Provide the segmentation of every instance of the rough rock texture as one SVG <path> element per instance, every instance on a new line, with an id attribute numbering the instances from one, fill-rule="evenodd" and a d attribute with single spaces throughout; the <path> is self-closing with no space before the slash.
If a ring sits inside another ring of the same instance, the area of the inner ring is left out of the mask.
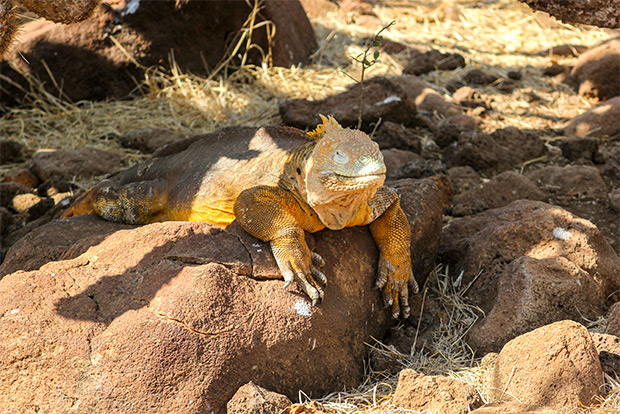
<path id="1" fill-rule="evenodd" d="M 333 390 L 352 387 L 362 378 L 365 341 L 384 334 L 389 316 L 381 307 L 380 293 L 372 289 L 377 256 L 376 247 L 366 227 L 320 232 L 311 237 L 315 250 L 325 258 L 328 278 L 324 302 L 313 308 L 295 285 L 284 290 L 278 271 L 267 244 L 251 238 L 234 223 L 225 230 L 204 223 L 168 222 L 134 228 L 85 216 L 49 223 L 10 249 L 2 271 L 24 267 L 22 263 L 45 263 L 47 259 L 25 256 L 25 252 L 52 256 L 61 260 L 43 264 L 39 270 L 9 273 L 0 280 L 0 347 L 0 387 L 5 391 L 0 398 L 2 408 L 26 411 L 38 406 L 47 411 L 65 411 L 76 404 L 87 412 L 224 412 L 226 403 L 240 386 L 250 381 L 296 398 L 299 389 L 317 396 Z M 435 257 L 423 257 L 439 245 L 441 211 L 439 191 L 432 182 L 396 182 L 404 210 L 413 221 L 413 253 L 416 275 L 423 280 L 422 268 L 431 269 Z M 65 247 L 47 253 L 32 249 L 31 245 L 44 246 L 62 232 Z"/>
<path id="2" fill-rule="evenodd" d="M 13 182 L 0 182 L 0 207 L 8 207 L 11 203 L 13 199 L 16 195 L 21 194 L 32 193 L 31 189 L 20 184 Z"/>
<path id="3" fill-rule="evenodd" d="M 382 122 L 374 135 L 373 140 L 376 141 L 381 149 L 394 148 L 411 151 L 419 154 L 421 150 L 421 142 L 419 137 L 412 128 L 407 128 L 403 125 L 387 121 L 389 122 Z"/>
<path id="4" fill-rule="evenodd" d="M 141 78 L 142 69 L 134 65 L 133 59 L 146 67 L 159 65 L 168 66 L 170 50 L 174 49 L 175 62 L 182 71 L 203 75 L 214 68 L 223 57 L 232 38 L 248 17 L 251 7 L 242 2 L 224 0 L 179 2 L 169 1 L 141 1 L 134 13 L 128 8 L 115 10 L 103 3 L 91 19 L 69 26 L 57 26 L 39 22 L 23 27 L 21 41 L 6 58 L 26 72 L 38 76 L 55 96 L 59 94 L 54 84 L 62 85 L 62 94 L 74 101 L 124 97 L 136 87 L 132 77 Z M 315 35 L 299 1 L 266 0 L 256 22 L 270 20 L 277 26 L 272 44 L 273 64 L 279 66 L 290 66 L 304 61 L 317 46 Z M 254 29 L 252 41 L 265 51 L 269 50 L 266 30 L 264 26 Z M 18 104 L 24 97 L 18 88 L 10 88 L 3 93 L 2 102 L 6 104 Z M 21 77 L 3 64 L 0 70 L 14 81 L 27 85 Z M 260 63 L 261 57 L 256 49 L 248 55 L 251 62 Z M 42 61 L 50 68 L 56 82 L 52 82 Z M 129 57 L 110 39 L 112 35 Z M 160 24 L 166 22 L 165 28 Z"/>
<path id="5" fill-rule="evenodd" d="M 608 190 L 607 186 L 596 167 L 580 165 L 573 165 L 564 167 L 554 166 L 550 166 L 529 172 L 525 175 L 542 189 L 551 193 L 566 195 L 573 195 L 581 198 L 594 199 L 603 199 L 607 197 Z"/>
<path id="6" fill-rule="evenodd" d="M 620 259 L 595 226 L 588 221 L 577 217 L 559 207 L 536 201 L 519 200 L 505 207 L 454 220 L 443 230 L 440 257 L 443 263 L 449 264 L 452 277 L 462 276 L 462 287 L 468 287 L 467 296 L 487 314 L 470 329 L 468 341 L 473 348 L 481 352 L 496 351 L 509 340 L 523 333 L 552 322 L 564 319 L 582 320 L 583 316 L 596 319 L 613 302 L 620 284 Z"/>
<path id="7" fill-rule="evenodd" d="M 486 85 L 490 84 L 494 82 L 498 79 L 497 76 L 487 73 L 479 69 L 471 69 L 461 77 L 467 84 L 472 85 Z"/>
<path id="8" fill-rule="evenodd" d="M 620 337 L 620 304 L 616 302 L 610 309 L 608 317 L 608 325 L 606 331 L 606 333 Z"/>
<path id="9" fill-rule="evenodd" d="M 311 101 L 304 99 L 296 99 L 282 102 L 279 107 L 279 112 L 285 124 L 302 129 L 314 129 L 321 121 L 318 114 L 331 115 L 344 127 L 357 127 L 358 121 L 360 84 L 356 84 L 345 92 L 316 101 Z M 374 124 L 381 118 L 383 122 L 392 122 L 405 125 L 410 125 L 415 121 L 416 109 L 413 100 L 399 84 L 393 80 L 383 77 L 377 77 L 364 81 L 364 98 L 362 114 L 363 123 L 361 129 L 369 132 L 373 130 Z"/>
<path id="10" fill-rule="evenodd" d="M 546 154 L 546 149 L 543 142 L 539 139 L 536 133 L 528 131 L 523 131 L 513 127 L 508 127 L 495 131 L 490 135 L 480 131 L 462 132 L 457 141 L 444 148 L 443 153 L 443 162 L 449 167 L 463 166 L 467 165 L 478 171 L 486 173 L 495 173 L 507 170 L 524 162 Z"/>
<path id="11" fill-rule="evenodd" d="M 12 182 L 17 183 L 25 187 L 30 188 L 36 188 L 40 183 L 40 181 L 29 169 L 21 168 L 20 169 L 14 170 L 6 174 L 2 181 L 3 182 Z"/>
<path id="12" fill-rule="evenodd" d="M 58 150 L 39 150 L 33 155 L 31 169 L 40 180 L 44 181 L 55 175 L 70 180 L 75 178 L 80 179 L 88 179 L 117 171 L 124 165 L 121 157 L 118 153 L 102 150 L 92 147 L 83 147 L 72 151 Z"/>
<path id="13" fill-rule="evenodd" d="M 403 68 L 403 73 L 406 74 L 421 75 L 436 70 L 453 70 L 465 66 L 465 59 L 459 53 L 449 54 L 450 53 L 445 54 L 435 50 L 431 50 L 427 52 L 415 54 Z"/>
<path id="14" fill-rule="evenodd" d="M 398 382 L 392 402 L 395 406 L 417 411 L 439 412 L 443 414 L 467 414 L 472 410 L 482 405 L 482 400 L 477 392 L 473 387 L 455 379 L 436 375 L 424 375 L 411 369 L 405 369 L 400 372 Z"/>
<path id="15" fill-rule="evenodd" d="M 620 133 L 620 122 L 617 121 L 620 119 L 620 97 L 615 97 L 598 105 L 584 113 L 570 120 L 564 128 L 564 133 L 570 136 L 574 135 L 578 136 L 582 136 L 586 134 L 591 137 L 602 137 L 613 136 Z M 620 53 L 617 58 L 620 59 Z"/>
<path id="16" fill-rule="evenodd" d="M 462 193 L 474 188 L 481 184 L 482 184 L 482 179 L 478 173 L 474 169 L 469 166 L 462 166 L 460 167 L 454 167 L 447 170 L 447 174 L 451 182 L 455 188 L 456 193 Z"/>
<path id="17" fill-rule="evenodd" d="M 572 86 L 582 95 L 589 97 L 593 97 L 604 100 L 620 95 L 620 37 L 606 41 L 582 54 L 578 59 L 566 80 L 567 83 Z"/>
<path id="18" fill-rule="evenodd" d="M 614 335 L 597 333 L 590 333 L 597 350 L 603 371 L 612 377 L 618 373 L 620 373 L 620 337 Z"/>
<path id="19" fill-rule="evenodd" d="M 384 161 L 388 175 L 392 172 L 400 168 L 409 162 L 416 160 L 421 160 L 422 158 L 419 154 L 409 151 L 392 148 L 390 149 L 382 150 Z"/>
<path id="20" fill-rule="evenodd" d="M 454 197 L 452 214 L 455 216 L 462 216 L 474 214 L 489 209 L 502 207 L 509 204 L 514 201 L 521 199 L 544 201 L 548 200 L 548 195 L 539 189 L 532 181 L 520 174 L 513 171 L 507 171 L 494 177 L 490 180 L 464 193 Z"/>
<path id="21" fill-rule="evenodd" d="M 446 174 L 446 167 L 438 160 L 429 160 L 422 158 L 409 162 L 398 169 L 392 172 L 388 175 L 388 179 L 417 178 L 431 177 L 440 174 Z"/>
<path id="22" fill-rule="evenodd" d="M 503 401 L 516 401 L 525 404 L 557 407 L 560 411 L 573 409 L 580 406 L 592 404 L 601 391 L 603 375 L 595 346 L 586 328 L 574 321 L 561 321 L 537 329 L 514 339 L 505 345 L 500 353 L 491 380 L 491 397 L 494 402 Z"/>
<path id="23" fill-rule="evenodd" d="M 615 28 L 620 28 L 620 6 L 617 1 L 612 0 L 520 0 L 533 9 L 546 12 L 564 22 L 571 23 L 577 23 L 593 25 L 598 27 Z"/>
<path id="24" fill-rule="evenodd" d="M 463 114 L 458 115 L 454 115 L 439 121 L 437 130 L 434 135 L 434 141 L 442 148 L 447 146 L 453 142 L 457 141 L 461 133 L 475 130 L 477 127 L 477 121 L 473 118 Z"/>
<path id="25" fill-rule="evenodd" d="M 598 163 L 601 161 L 601 155 L 599 152 L 599 144 L 600 140 L 597 138 L 585 136 L 583 137 L 578 136 L 574 137 L 569 137 L 561 141 L 560 148 L 564 157 L 571 161 L 583 160 L 584 161 L 590 161 Z"/>
<path id="26" fill-rule="evenodd" d="M 249 382 L 238 389 L 227 405 L 226 414 L 279 414 L 285 409 L 292 404 L 289 398 L 281 394 L 267 390 L 251 382 Z"/>

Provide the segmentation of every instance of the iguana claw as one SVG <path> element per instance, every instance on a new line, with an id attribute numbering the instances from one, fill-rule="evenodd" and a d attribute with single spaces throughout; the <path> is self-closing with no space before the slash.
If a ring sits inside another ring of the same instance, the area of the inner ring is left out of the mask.
<path id="1" fill-rule="evenodd" d="M 408 301 L 409 287 L 414 293 L 418 293 L 419 289 L 414 277 L 413 272 L 409 270 L 406 280 L 402 273 L 404 269 L 397 268 L 385 257 L 381 256 L 379 262 L 377 279 L 375 285 L 375 289 L 382 289 L 384 304 L 384 308 L 391 307 L 392 313 L 392 317 L 396 319 L 402 314 L 403 318 L 408 318 L 410 315 L 410 308 Z"/>
<path id="2" fill-rule="evenodd" d="M 288 249 L 280 249 L 277 242 L 272 241 L 272 251 L 285 281 L 284 288 L 287 288 L 294 280 L 306 295 L 311 299 L 313 305 L 317 305 L 322 299 L 324 295 L 323 287 L 327 282 L 327 276 L 317 268 L 324 266 L 324 259 L 316 253 L 306 253 L 301 251 L 291 255 Z"/>

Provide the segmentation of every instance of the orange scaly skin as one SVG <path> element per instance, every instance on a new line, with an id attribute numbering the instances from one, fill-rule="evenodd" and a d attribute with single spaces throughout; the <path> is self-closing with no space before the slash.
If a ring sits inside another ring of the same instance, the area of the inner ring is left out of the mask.
<path id="1" fill-rule="evenodd" d="M 418 290 L 411 270 L 410 249 L 411 230 L 395 192 L 382 186 L 385 178 L 385 167 L 378 146 L 363 132 L 343 128 L 330 116 L 312 133 L 307 134 L 294 128 L 276 127 L 225 129 L 213 134 L 189 139 L 184 151 L 139 164 L 122 173 L 112 181 L 103 181 L 78 198 L 62 217 L 95 213 L 108 220 L 133 224 L 144 224 L 167 220 L 204 221 L 224 226 L 236 219 L 248 233 L 271 244 L 272 251 L 287 285 L 295 280 L 316 305 L 321 298 L 327 278 L 319 269 L 323 261 L 321 257 L 309 251 L 303 232 L 316 232 L 326 228 L 337 230 L 345 227 L 369 225 L 380 252 L 376 287 L 382 289 L 386 306 L 391 306 L 393 317 L 409 316 L 408 287 Z"/>

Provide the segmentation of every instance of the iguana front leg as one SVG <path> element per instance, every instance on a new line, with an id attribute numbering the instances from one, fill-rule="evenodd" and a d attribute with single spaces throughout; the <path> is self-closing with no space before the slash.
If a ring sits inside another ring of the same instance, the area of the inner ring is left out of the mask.
<path id="1" fill-rule="evenodd" d="M 392 307 L 392 316 L 397 319 L 401 311 L 405 318 L 409 316 L 410 312 L 408 301 L 409 286 L 415 294 L 419 289 L 412 272 L 410 252 L 411 234 L 410 226 L 406 216 L 400 206 L 398 195 L 392 190 L 385 187 L 380 187 L 375 194 L 358 212 L 347 225 L 368 225 L 379 250 L 380 254 L 375 288 L 382 289 L 385 305 Z"/>
<path id="2" fill-rule="evenodd" d="M 323 259 L 316 253 L 311 253 L 306 243 L 304 231 L 315 232 L 325 227 L 311 208 L 297 200 L 290 192 L 278 187 L 260 186 L 242 191 L 236 201 L 234 207 L 234 214 L 236 219 L 247 232 L 261 240 L 270 242 L 273 254 L 286 283 L 285 287 L 295 280 L 303 291 L 309 296 L 314 306 L 323 296 L 323 290 L 321 285 L 325 285 L 327 281 L 326 277 L 318 268 L 322 266 Z"/>

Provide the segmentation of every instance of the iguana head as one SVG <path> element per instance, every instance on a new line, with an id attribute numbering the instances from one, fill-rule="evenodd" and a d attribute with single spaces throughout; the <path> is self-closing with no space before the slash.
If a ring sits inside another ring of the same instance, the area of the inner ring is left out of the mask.
<path id="1" fill-rule="evenodd" d="M 309 135 L 316 137 L 317 143 L 304 164 L 302 194 L 328 228 L 337 229 L 342 228 L 363 202 L 371 198 L 384 183 L 386 170 L 382 155 L 377 144 L 364 132 L 341 127 L 332 116 L 326 118 L 322 116 L 323 124 Z"/>

